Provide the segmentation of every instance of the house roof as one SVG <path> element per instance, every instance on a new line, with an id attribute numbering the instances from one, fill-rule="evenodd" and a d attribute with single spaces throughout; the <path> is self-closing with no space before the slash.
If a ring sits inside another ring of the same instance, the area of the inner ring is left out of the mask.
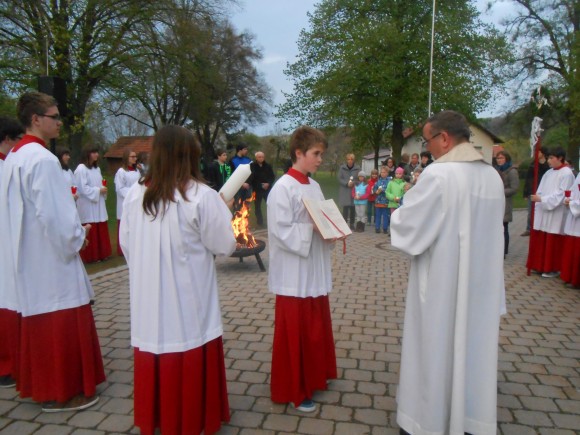
<path id="1" fill-rule="evenodd" d="M 504 143 L 504 141 L 480 124 L 475 122 L 470 122 L 470 124 L 475 126 L 483 131 L 491 137 L 495 145 L 496 144 L 500 144 Z"/>
<path id="2" fill-rule="evenodd" d="M 118 139 L 108 150 L 104 155 L 105 158 L 122 158 L 123 154 L 126 149 L 129 149 L 137 153 L 144 152 L 151 152 L 153 136 L 123 136 Z"/>
<path id="3" fill-rule="evenodd" d="M 387 149 L 380 149 L 379 152 L 379 160 L 383 159 L 387 157 L 391 156 L 391 149 L 389 148 Z M 372 153 L 364 155 L 362 158 L 364 160 L 374 160 L 375 154 L 373 151 Z"/>

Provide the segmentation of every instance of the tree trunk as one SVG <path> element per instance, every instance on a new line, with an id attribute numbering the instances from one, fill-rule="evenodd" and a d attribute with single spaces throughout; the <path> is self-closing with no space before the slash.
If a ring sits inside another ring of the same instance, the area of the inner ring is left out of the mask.
<path id="1" fill-rule="evenodd" d="M 403 118 L 398 114 L 393 115 L 393 121 L 391 141 L 392 149 L 392 155 L 396 162 L 399 162 L 400 160 L 402 149 L 404 143 L 403 132 Z"/>

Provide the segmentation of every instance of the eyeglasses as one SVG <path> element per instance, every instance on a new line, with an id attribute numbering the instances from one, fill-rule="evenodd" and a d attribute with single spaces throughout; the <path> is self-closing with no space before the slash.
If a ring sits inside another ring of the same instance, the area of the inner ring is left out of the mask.
<path id="1" fill-rule="evenodd" d="M 442 134 L 442 132 L 440 132 L 434 135 L 429 139 L 427 139 L 423 137 L 422 138 L 423 145 L 427 145 L 430 141 Z"/>
<path id="2" fill-rule="evenodd" d="M 137 156 L 135 155 L 130 155 L 129 158 L 137 158 Z"/>
<path id="3" fill-rule="evenodd" d="M 48 117 L 54 120 L 59 121 L 62 119 L 60 114 L 49 115 L 45 114 L 37 114 L 37 116 L 44 117 Z"/>

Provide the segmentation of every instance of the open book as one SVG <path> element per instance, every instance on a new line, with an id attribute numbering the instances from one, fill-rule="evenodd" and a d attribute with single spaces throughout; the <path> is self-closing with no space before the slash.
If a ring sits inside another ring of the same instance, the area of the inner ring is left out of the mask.
<path id="1" fill-rule="evenodd" d="M 324 239 L 331 239 L 343 237 L 352 234 L 352 232 L 339 210 L 335 202 L 331 199 L 320 201 L 304 198 L 303 201 L 305 206 Z"/>

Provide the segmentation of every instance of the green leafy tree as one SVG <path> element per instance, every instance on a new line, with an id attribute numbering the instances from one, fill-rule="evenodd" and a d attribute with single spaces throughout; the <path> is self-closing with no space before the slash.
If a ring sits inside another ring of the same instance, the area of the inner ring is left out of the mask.
<path id="1" fill-rule="evenodd" d="M 580 0 L 511 0 L 517 7 L 516 16 L 506 21 L 505 25 L 517 50 L 517 68 L 515 76 L 525 82 L 535 81 L 545 84 L 561 94 L 564 102 L 564 112 L 568 129 L 568 157 L 574 162 L 578 162 L 580 141 Z M 564 139 L 561 133 L 557 138 Z"/>
<path id="2" fill-rule="evenodd" d="M 414 127 L 427 116 L 430 41 L 431 33 L 431 1 L 371 0 L 323 0 L 309 17 L 309 28 L 302 31 L 298 42 L 299 52 L 298 60 L 288 66 L 286 73 L 294 82 L 294 92 L 286 96 L 287 101 L 279 107 L 278 116 L 293 123 L 309 123 L 317 126 L 342 125 L 352 128 L 354 143 L 364 150 L 373 147 L 377 164 L 379 147 L 387 142 L 391 145 L 395 156 L 400 156 L 405 124 Z M 439 4 L 437 11 L 434 62 L 433 101 L 432 110 L 456 109 L 470 116 L 484 108 L 494 89 L 503 82 L 503 66 L 509 57 L 505 41 L 496 30 L 480 21 L 472 1 L 448 0 Z"/>
<path id="3" fill-rule="evenodd" d="M 87 107 L 95 91 L 107 76 L 115 74 L 131 40 L 130 33 L 140 22 L 151 20 L 160 2 L 151 1 L 125 0 L 34 1 L 0 0 L 0 44 L 3 48 L 0 58 L 0 75 L 18 91 L 36 87 L 36 76 L 48 74 L 62 78 L 66 81 L 68 102 L 64 126 L 65 133 L 74 156 L 79 154 L 83 135 Z"/>

